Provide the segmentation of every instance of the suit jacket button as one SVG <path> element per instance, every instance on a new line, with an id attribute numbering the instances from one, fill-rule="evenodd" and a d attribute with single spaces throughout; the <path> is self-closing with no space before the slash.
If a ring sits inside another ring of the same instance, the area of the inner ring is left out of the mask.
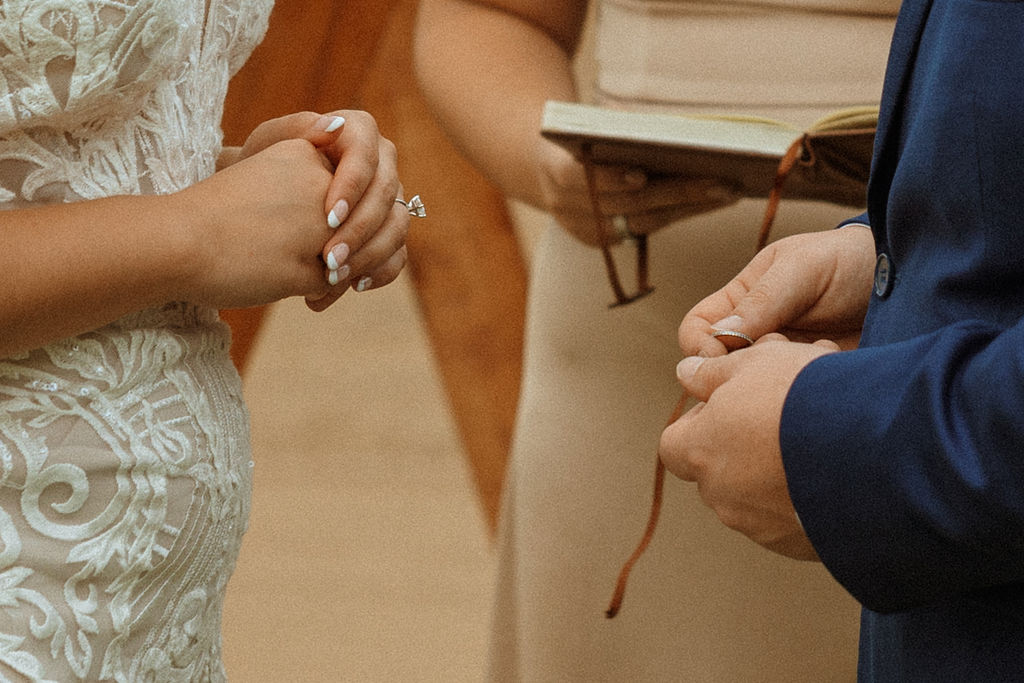
<path id="1" fill-rule="evenodd" d="M 878 254 L 874 275 L 874 293 L 879 297 L 885 297 L 891 292 L 894 279 L 893 269 L 891 260 L 885 252 Z"/>

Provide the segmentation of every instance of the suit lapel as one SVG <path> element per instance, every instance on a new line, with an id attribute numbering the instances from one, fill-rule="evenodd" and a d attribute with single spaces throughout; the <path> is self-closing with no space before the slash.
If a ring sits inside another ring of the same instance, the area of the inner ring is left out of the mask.
<path id="1" fill-rule="evenodd" d="M 898 155 L 903 103 L 907 92 L 908 80 L 916 59 L 920 40 L 933 0 L 904 0 L 894 31 L 884 84 L 869 191 L 869 204 L 872 224 L 877 224 L 877 230 L 881 230 L 885 224 L 885 214 L 886 200 L 895 170 Z"/>

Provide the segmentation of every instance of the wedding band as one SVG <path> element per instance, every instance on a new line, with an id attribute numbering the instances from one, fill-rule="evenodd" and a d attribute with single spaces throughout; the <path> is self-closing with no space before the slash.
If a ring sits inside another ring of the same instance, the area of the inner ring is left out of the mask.
<path id="1" fill-rule="evenodd" d="M 726 336 L 738 338 L 747 342 L 748 345 L 752 345 L 756 342 L 753 338 L 741 332 L 730 330 L 712 330 L 712 337 L 716 337 Z"/>
<path id="2" fill-rule="evenodd" d="M 415 195 L 407 201 L 405 200 L 396 198 L 395 202 L 400 204 L 406 207 L 407 211 L 410 216 L 422 218 L 426 216 L 425 206 L 419 195 Z"/>

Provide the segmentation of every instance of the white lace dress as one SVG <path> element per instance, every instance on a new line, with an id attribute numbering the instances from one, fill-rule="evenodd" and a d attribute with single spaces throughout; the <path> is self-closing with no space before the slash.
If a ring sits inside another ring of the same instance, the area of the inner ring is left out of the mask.
<path id="1" fill-rule="evenodd" d="M 213 310 L 180 303 L 131 315 L 101 329 L 0 361 L 0 680 L 223 680 L 219 634 L 224 593 L 247 522 L 251 481 L 248 420 L 239 380 L 227 356 L 228 332 Z M 212 174 L 221 145 L 220 118 L 228 80 L 264 34 L 272 0 L 1 0 L 0 5 L 0 210 L 115 195 L 173 192 Z"/>

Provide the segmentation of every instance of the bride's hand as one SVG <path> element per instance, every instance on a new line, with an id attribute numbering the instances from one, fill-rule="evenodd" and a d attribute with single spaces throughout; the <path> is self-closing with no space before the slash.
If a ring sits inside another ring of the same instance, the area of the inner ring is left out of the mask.
<path id="1" fill-rule="evenodd" d="M 343 110 L 331 113 L 345 117 L 346 122 L 335 140 L 321 149 L 337 169 L 327 196 L 331 224 L 340 223 L 338 230 L 325 245 L 322 254 L 325 264 L 338 267 L 335 271 L 338 282 L 323 299 L 307 299 L 307 306 L 316 311 L 324 310 L 345 292 L 347 282 L 359 291 L 382 286 L 391 282 L 399 275 L 407 260 L 405 244 L 410 222 L 407 208 L 395 200 L 404 199 L 402 186 L 398 178 L 397 152 L 393 143 L 381 135 L 373 117 L 362 111 Z M 349 202 L 346 197 L 359 195 L 359 201 Z"/>
<path id="2" fill-rule="evenodd" d="M 332 179 L 330 165 L 311 144 L 303 140 L 287 140 L 271 146 L 178 193 L 151 199 L 155 204 L 153 223 L 180 226 L 185 239 L 187 257 L 178 260 L 185 268 L 176 297 L 217 308 L 241 308 L 260 305 L 293 296 L 320 298 L 330 294 L 320 256 L 323 244 L 333 235 L 321 208 Z"/>
<path id="3" fill-rule="evenodd" d="M 314 310 L 324 310 L 341 296 L 350 284 L 360 290 L 382 286 L 394 280 L 406 263 L 405 240 L 409 225 L 409 216 L 404 207 L 396 202 L 402 191 L 397 169 L 397 153 L 393 144 L 381 135 L 373 117 L 363 111 L 339 110 L 323 115 L 311 112 L 301 112 L 265 122 L 256 128 L 238 153 L 238 158 L 243 159 L 281 140 L 302 138 L 314 145 L 333 168 L 333 177 L 325 197 L 324 214 L 331 227 L 338 230 L 325 241 L 321 251 L 323 262 L 336 268 L 325 268 L 324 277 L 333 283 L 323 297 L 307 297 L 307 304 Z"/>
<path id="4" fill-rule="evenodd" d="M 709 179 L 697 179 L 674 176 L 650 176 L 640 169 L 617 166 L 595 165 L 594 174 L 601 228 L 595 220 L 593 205 L 583 165 L 564 149 L 543 139 L 540 150 L 540 181 L 546 207 L 566 230 L 584 243 L 595 246 L 602 243 L 601 229 L 610 243 L 616 243 L 630 235 L 649 234 L 679 219 L 724 207 L 738 200 L 740 196 L 728 187 Z"/>

